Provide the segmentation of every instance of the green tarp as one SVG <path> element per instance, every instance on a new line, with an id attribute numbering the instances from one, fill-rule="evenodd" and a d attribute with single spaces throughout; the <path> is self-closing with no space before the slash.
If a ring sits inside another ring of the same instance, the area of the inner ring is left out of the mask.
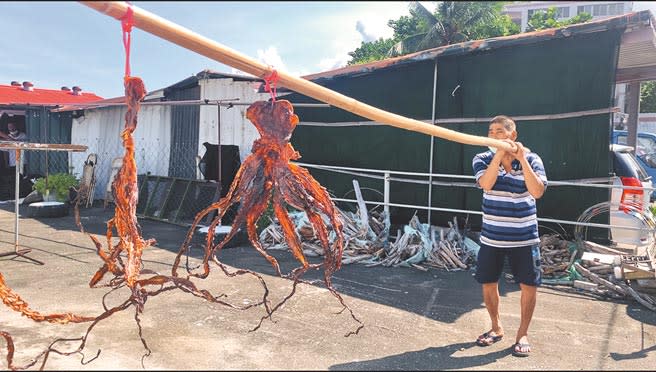
<path id="1" fill-rule="evenodd" d="M 436 107 L 436 118 L 466 118 L 489 117 L 501 114 L 513 116 L 563 113 L 611 107 L 618 50 L 623 29 L 617 29 L 543 41 L 522 45 L 437 58 L 438 71 Z M 430 136 L 387 126 L 329 127 L 300 125 L 293 134 L 292 143 L 302 156 L 301 162 L 342 166 L 418 172 L 429 172 Z M 567 119 L 518 122 L 519 140 L 541 156 L 550 180 L 567 180 L 608 176 L 611 169 L 609 151 L 610 113 Z M 399 66 L 324 80 L 322 85 L 373 106 L 408 117 L 422 120 L 431 119 L 435 60 L 424 60 Z M 539 217 L 574 220 L 590 205 L 609 199 L 608 189 L 551 186 L 538 204 Z M 472 176 L 471 159 L 486 148 L 462 144 L 435 138 L 432 172 Z M 383 181 L 312 169 L 312 173 L 334 196 L 354 199 L 351 180 L 357 177 L 362 187 L 375 189 L 379 192 L 365 191 L 365 199 L 382 201 Z M 483 191 L 475 188 L 448 186 L 434 186 L 432 192 L 432 207 L 479 210 Z M 390 202 L 425 206 L 429 203 L 427 185 L 391 182 Z M 299 108 L 295 109 L 302 122 L 348 122 L 369 120 L 336 108 Z M 443 125 L 456 131 L 487 136 L 487 123 Z M 407 224 L 415 209 L 392 208 L 392 223 Z M 431 224 L 444 224 L 455 215 L 450 212 L 432 212 Z M 284 97 L 294 103 L 317 102 L 295 92 Z M 470 215 L 472 227 L 480 226 L 480 216 Z M 426 212 L 419 209 L 420 220 L 426 221 Z"/>

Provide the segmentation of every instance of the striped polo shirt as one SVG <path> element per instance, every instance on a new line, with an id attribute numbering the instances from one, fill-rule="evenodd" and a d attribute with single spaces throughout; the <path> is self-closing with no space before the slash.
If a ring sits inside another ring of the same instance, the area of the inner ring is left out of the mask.
<path id="1" fill-rule="evenodd" d="M 523 171 L 519 160 L 513 160 L 510 172 L 506 172 L 501 164 L 499 168 L 496 182 L 491 191 L 484 191 L 482 207 L 483 216 L 480 242 L 487 245 L 497 247 L 516 247 L 536 244 L 540 242 L 538 231 L 536 203 L 535 198 L 528 192 L 524 179 Z M 478 187 L 478 181 L 488 167 L 494 155 L 490 150 L 477 154 L 473 159 L 472 164 Z M 547 186 L 547 179 L 542 160 L 538 155 L 532 152 L 527 152 L 527 159 L 533 170 Z"/>

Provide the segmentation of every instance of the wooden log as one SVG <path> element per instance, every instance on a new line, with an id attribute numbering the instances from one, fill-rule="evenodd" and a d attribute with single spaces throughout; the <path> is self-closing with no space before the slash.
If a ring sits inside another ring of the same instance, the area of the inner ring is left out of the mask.
<path id="1" fill-rule="evenodd" d="M 594 263 L 599 263 L 608 265 L 612 265 L 619 256 L 618 255 L 604 254 L 589 252 L 584 252 L 581 258 L 582 261 L 586 261 Z"/>
<path id="2" fill-rule="evenodd" d="M 626 253 L 621 251 L 604 246 L 593 242 L 587 241 L 583 241 L 585 248 L 590 250 L 591 251 L 604 254 L 621 255 Z"/>
<path id="3" fill-rule="evenodd" d="M 124 17 L 130 6 L 133 12 L 134 26 L 168 41 L 222 63 L 263 79 L 271 76 L 275 69 L 248 57 L 236 51 L 144 10 L 121 1 L 84 1 L 80 3 L 118 20 Z M 307 80 L 289 74 L 283 71 L 277 71 L 279 85 L 326 103 L 377 122 L 465 144 L 484 146 L 492 146 L 509 151 L 514 151 L 516 146 L 496 139 L 457 132 L 443 127 L 408 118 L 379 109 L 356 100 Z"/>
<path id="4" fill-rule="evenodd" d="M 606 280 L 591 272 L 578 263 L 575 263 L 574 265 L 577 271 L 591 280 L 596 283 L 604 286 L 616 292 L 626 296 L 627 292 L 621 287 Z"/>
<path id="5" fill-rule="evenodd" d="M 574 280 L 573 283 L 573 287 L 590 291 L 595 291 L 597 290 L 599 285 L 595 283 L 588 282 L 579 280 Z"/>

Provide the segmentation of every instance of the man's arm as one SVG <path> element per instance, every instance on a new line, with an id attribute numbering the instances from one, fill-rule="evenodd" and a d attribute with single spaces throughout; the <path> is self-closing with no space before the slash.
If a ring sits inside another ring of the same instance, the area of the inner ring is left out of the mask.
<path id="1" fill-rule="evenodd" d="M 526 151 L 524 147 L 521 143 L 517 142 L 516 143 L 518 150 L 513 155 L 519 160 L 523 170 L 525 183 L 528 191 L 535 199 L 539 199 L 543 195 L 545 190 L 545 186 L 542 179 L 540 177 L 534 170 L 532 166 L 528 161 L 526 155 Z"/>
<path id="2" fill-rule="evenodd" d="M 502 150 L 497 150 L 494 156 L 489 165 L 485 171 L 478 180 L 479 185 L 483 190 L 488 191 L 492 189 L 496 182 L 499 170 L 498 170 L 501 163 L 501 159 L 503 158 Z"/>

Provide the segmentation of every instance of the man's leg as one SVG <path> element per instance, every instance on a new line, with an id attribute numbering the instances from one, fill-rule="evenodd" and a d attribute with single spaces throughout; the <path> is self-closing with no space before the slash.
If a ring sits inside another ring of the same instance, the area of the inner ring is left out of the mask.
<path id="1" fill-rule="evenodd" d="M 528 330 L 536 304 L 537 287 L 520 283 L 521 293 L 521 312 L 520 325 L 517 332 L 516 339 L 516 343 L 528 344 L 528 337 L 527 339 Z M 531 351 L 526 347 L 519 351 L 526 352 Z"/>
<path id="2" fill-rule="evenodd" d="M 532 246 L 513 248 L 511 255 L 511 265 L 515 278 L 520 282 L 521 296 L 520 302 L 521 310 L 520 327 L 517 329 L 515 351 L 520 353 L 524 356 L 531 351 L 528 339 L 528 330 L 536 304 L 537 288 L 541 283 L 541 266 L 539 245 Z"/>
<path id="3" fill-rule="evenodd" d="M 489 345 L 501 339 L 503 335 L 503 329 L 500 322 L 499 307 L 500 298 L 498 290 L 498 281 L 502 268 L 505 256 L 505 252 L 493 247 L 482 244 L 478 252 L 477 263 L 476 279 L 482 286 L 483 300 L 491 320 L 492 324 L 492 328 L 477 339 L 477 344 L 481 346 Z"/>
<path id="4" fill-rule="evenodd" d="M 498 289 L 498 282 L 494 283 L 486 283 L 482 284 L 483 297 L 485 305 L 491 320 L 492 324 L 491 332 L 492 331 L 498 336 L 503 336 L 503 327 L 502 329 L 499 313 L 499 307 L 500 297 Z"/>

